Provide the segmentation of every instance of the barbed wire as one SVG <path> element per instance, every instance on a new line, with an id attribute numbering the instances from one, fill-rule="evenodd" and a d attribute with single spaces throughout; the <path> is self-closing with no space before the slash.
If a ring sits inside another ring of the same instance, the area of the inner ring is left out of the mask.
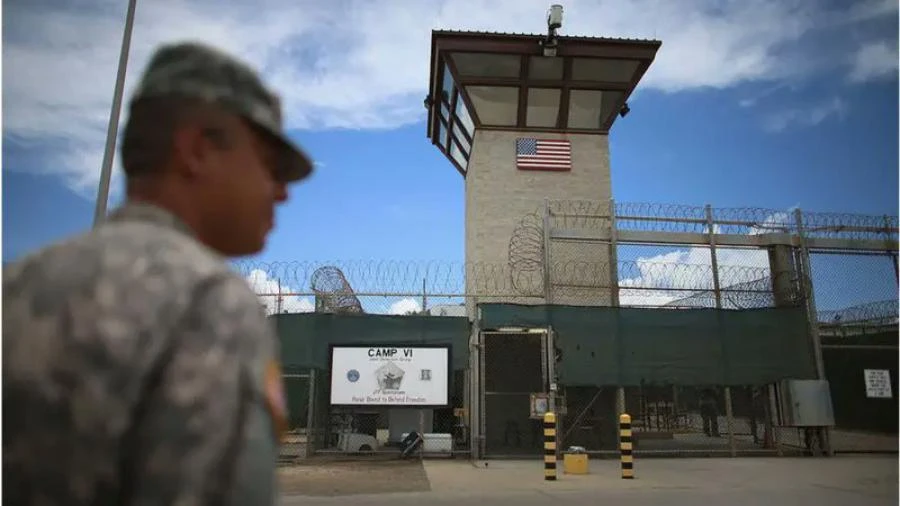
<path id="1" fill-rule="evenodd" d="M 871 302 L 837 310 L 818 311 L 817 318 L 820 323 L 826 324 L 847 325 L 864 323 L 871 324 L 883 324 L 896 323 L 898 318 L 898 299 L 890 299 L 879 301 Z"/>
<path id="2" fill-rule="evenodd" d="M 287 262 L 241 261 L 235 267 L 246 276 L 257 293 L 272 307 L 296 312 L 307 311 L 344 312 L 393 312 L 393 304 L 406 297 L 424 301 L 417 307 L 425 307 L 424 299 L 454 305 L 473 297 L 488 300 L 522 303 L 542 303 L 544 299 L 542 266 L 537 270 L 516 272 L 507 265 L 425 261 Z M 618 293 L 621 306 L 681 308 L 716 308 L 712 266 L 708 264 L 667 263 L 632 260 L 616 262 L 615 269 L 618 285 L 610 282 L 612 273 L 609 262 L 570 261 L 550 263 L 551 295 L 556 303 L 580 305 L 611 305 L 612 293 Z M 805 301 L 803 294 L 812 289 L 810 280 L 785 282 L 786 293 L 775 294 L 768 268 L 748 266 L 719 265 L 721 307 L 727 309 L 746 309 L 774 307 L 777 301 L 797 305 Z M 832 325 L 873 324 L 896 324 L 899 304 L 895 298 L 836 310 L 818 311 L 819 323 Z M 280 302 L 283 297 L 309 297 L 308 301 Z"/>
<path id="3" fill-rule="evenodd" d="M 720 289 L 720 300 L 722 309 L 750 309 L 772 307 L 776 306 L 776 299 L 772 284 L 771 276 L 766 276 L 755 280 L 733 284 Z M 686 308 L 716 308 L 716 295 L 714 290 L 705 290 L 680 299 L 674 300 L 664 305 L 671 307 Z M 799 287 L 790 285 L 786 290 L 784 299 L 795 305 L 799 304 L 803 301 Z"/>
<path id="4" fill-rule="evenodd" d="M 398 297 L 424 297 L 443 298 L 453 305 L 470 296 L 528 303 L 546 299 L 545 279 L 550 281 L 549 296 L 571 303 L 609 304 L 616 292 L 622 305 L 649 307 L 715 307 L 714 275 L 711 263 L 676 263 L 643 259 L 620 261 L 613 265 L 604 261 L 583 261 L 579 258 L 603 259 L 608 254 L 589 245 L 569 245 L 567 250 L 551 250 L 550 265 L 545 267 L 544 211 L 548 211 L 551 228 L 600 232 L 600 237 L 611 233 L 610 201 L 588 200 L 551 200 L 546 210 L 543 203 L 521 218 L 509 240 L 507 262 L 487 263 L 364 260 L 332 262 L 278 262 L 238 261 L 234 267 L 246 277 L 260 296 L 313 296 L 315 310 L 350 312 L 369 312 L 373 300 L 385 301 Z M 768 267 L 759 267 L 756 261 L 739 259 L 735 265 L 725 264 L 720 256 L 718 277 L 722 307 L 738 309 L 774 306 L 775 300 L 800 302 L 800 294 L 811 292 L 813 280 L 805 279 L 789 285 L 790 294 L 773 294 Z M 658 203 L 615 203 L 615 227 L 620 230 L 708 233 L 707 207 Z M 803 212 L 803 232 L 809 237 L 882 240 L 897 240 L 898 217 L 834 213 Z M 714 232 L 726 234 L 798 233 L 794 211 L 759 208 L 710 208 Z M 873 308 L 818 313 L 820 321 L 854 318 L 868 310 L 896 316 L 896 301 L 885 301 Z M 296 301 L 303 310 L 314 310 L 312 301 Z M 553 241 L 553 249 L 566 242 Z"/>
<path id="5" fill-rule="evenodd" d="M 633 202 L 617 202 L 615 206 L 616 226 L 620 230 L 666 232 L 708 233 L 708 226 L 705 206 L 677 204 Z M 808 237 L 849 239 L 898 240 L 898 217 L 893 215 L 869 215 L 845 213 L 810 212 L 802 211 L 803 233 Z M 711 208 L 714 232 L 726 234 L 797 233 L 798 229 L 793 210 L 782 210 L 752 207 Z M 604 201 L 566 200 L 551 200 L 549 204 L 552 226 L 560 228 L 597 230 L 609 228 L 609 203 Z"/>
<path id="6" fill-rule="evenodd" d="M 542 217 L 536 213 L 529 213 L 524 216 L 514 230 L 511 236 L 508 250 L 509 266 L 511 273 L 511 284 L 518 293 L 525 293 L 534 288 L 533 279 L 538 276 L 541 280 L 538 290 L 543 291 L 544 239 Z"/>
<path id="7" fill-rule="evenodd" d="M 829 213 L 812 212 L 803 214 L 805 232 L 812 237 L 858 239 L 897 239 L 898 217 L 889 215 L 879 216 L 842 213 Z"/>
<path id="8" fill-rule="evenodd" d="M 361 303 L 341 270 L 333 266 L 325 266 L 317 269 L 312 273 L 311 282 L 311 287 L 315 295 L 317 311 L 340 313 L 362 313 L 363 311 Z"/>
<path id="9" fill-rule="evenodd" d="M 608 202 L 585 200 L 552 200 L 548 202 L 550 210 L 550 223 L 553 228 L 568 229 L 586 229 L 608 233 L 611 224 L 610 215 L 610 206 Z"/>
<path id="10" fill-rule="evenodd" d="M 352 299 L 368 295 L 421 294 L 450 297 L 471 295 L 500 296 L 544 296 L 542 265 L 531 270 L 517 270 L 503 264 L 423 261 L 372 261 L 339 262 L 281 262 L 239 261 L 234 264 L 237 271 L 247 277 L 260 295 L 273 295 L 293 293 L 308 293 L 328 298 L 327 302 L 344 307 L 359 305 Z M 617 262 L 615 266 L 620 288 L 639 290 L 700 291 L 713 289 L 713 271 L 710 265 L 627 260 Z M 567 261 L 550 263 L 551 286 L 555 289 L 566 287 L 589 289 L 610 288 L 610 262 Z M 718 267 L 723 286 L 757 280 L 768 275 L 768 268 L 723 265 Z"/>

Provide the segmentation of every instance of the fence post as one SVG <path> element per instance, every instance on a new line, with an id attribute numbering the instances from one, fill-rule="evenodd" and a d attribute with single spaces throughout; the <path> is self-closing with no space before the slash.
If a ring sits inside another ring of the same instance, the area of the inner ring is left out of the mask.
<path id="1" fill-rule="evenodd" d="M 817 377 L 821 380 L 826 380 L 819 329 L 812 276 L 810 257 L 804 230 L 803 218 L 801 209 L 797 208 L 793 211 L 800 245 L 800 269 L 801 289 L 805 297 L 810 336 L 814 355 Z M 829 427 L 825 427 L 818 431 L 821 437 L 819 438 L 825 452 L 830 456 L 834 455 L 831 445 L 831 432 Z"/>
<path id="2" fill-rule="evenodd" d="M 548 406 L 549 410 L 554 416 L 554 435 L 559 433 L 561 417 L 559 416 L 560 410 L 558 404 L 559 400 L 555 358 L 556 352 L 556 345 L 555 336 L 552 326 L 548 325 L 546 335 L 547 358 L 545 362 L 547 365 L 547 376 L 550 384 L 549 387 Z M 558 461 L 559 457 L 559 438 L 555 435 L 554 437 L 557 444 L 555 456 Z"/>
<path id="3" fill-rule="evenodd" d="M 425 409 L 421 408 L 418 411 L 418 428 L 420 436 L 422 439 L 422 444 L 419 450 L 419 459 L 424 461 L 425 445 Z"/>
<path id="4" fill-rule="evenodd" d="M 888 252 L 887 254 L 892 264 L 893 269 L 895 273 L 895 280 L 900 286 L 900 271 L 898 271 L 897 251 L 891 250 L 888 246 Z M 885 235 L 886 243 L 889 243 L 891 238 L 891 220 L 890 216 L 886 215 L 884 217 Z"/>
<path id="5" fill-rule="evenodd" d="M 469 397 L 468 412 L 470 460 L 474 462 L 483 457 L 480 443 L 482 434 L 481 414 L 483 407 L 483 395 L 481 391 L 481 382 L 483 375 L 482 361 L 483 357 L 483 347 L 481 342 L 480 321 L 480 309 L 475 305 L 474 317 L 470 331 L 469 342 Z"/>
<path id="6" fill-rule="evenodd" d="M 477 412 L 478 434 L 476 442 L 478 453 L 478 458 L 482 458 L 486 457 L 486 433 L 487 429 L 486 410 L 486 400 L 484 379 L 485 377 L 485 346 L 484 335 L 480 330 L 480 323 L 482 316 L 482 309 L 476 306 L 475 311 L 479 327 L 474 329 L 478 364 L 477 373 L 477 387 L 475 391 L 477 400 Z"/>
<path id="7" fill-rule="evenodd" d="M 610 241 L 609 254 L 610 298 L 611 306 L 615 307 L 619 306 L 618 266 L 617 263 L 617 229 L 615 203 L 614 199 L 610 199 L 609 205 L 610 221 Z"/>
<path id="8" fill-rule="evenodd" d="M 317 435 L 317 424 L 315 423 L 316 383 L 316 370 L 310 367 L 308 375 L 308 397 L 307 416 L 306 439 L 306 457 L 309 458 L 313 456 L 315 452 L 315 443 Z"/>
<path id="9" fill-rule="evenodd" d="M 716 245 L 714 229 L 714 223 L 711 205 L 707 204 L 705 210 L 707 225 L 708 242 L 709 242 L 715 304 L 717 310 L 722 310 L 721 290 L 717 259 Z M 731 458 L 736 456 L 736 450 L 734 434 L 734 424 L 733 407 L 730 385 L 724 385 L 724 392 L 726 415 L 726 422 L 728 434 L 729 450 Z M 724 339 L 722 345 L 724 352 Z M 719 329 L 721 338 L 721 329 Z M 726 368 L 728 364 L 726 360 Z"/>
<path id="10" fill-rule="evenodd" d="M 611 197 L 609 204 L 610 226 L 609 274 L 610 278 L 610 297 L 611 307 L 619 308 L 618 261 L 617 251 L 618 241 L 615 201 Z M 623 385 L 618 385 L 616 392 L 616 415 L 618 416 L 626 412 L 626 408 L 625 389 Z M 621 360 L 617 367 L 622 368 Z M 616 342 L 620 342 L 618 336 Z M 617 322 L 619 316 L 616 314 Z"/>
<path id="11" fill-rule="evenodd" d="M 551 228 L 551 215 L 550 202 L 549 198 L 545 198 L 544 203 L 543 216 L 542 220 L 543 224 L 543 285 L 545 304 L 549 305 L 552 304 L 551 252 L 550 253 L 552 239 Z"/>

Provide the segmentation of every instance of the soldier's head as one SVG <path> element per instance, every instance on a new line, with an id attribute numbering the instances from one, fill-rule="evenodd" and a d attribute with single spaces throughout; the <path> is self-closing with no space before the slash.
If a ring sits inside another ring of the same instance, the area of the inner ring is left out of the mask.
<path id="1" fill-rule="evenodd" d="M 167 208 L 187 223 L 205 244 L 227 256 L 249 255 L 260 251 L 273 224 L 275 206 L 287 199 L 287 184 L 307 177 L 313 168 L 309 158 L 286 137 L 282 129 L 281 109 L 278 97 L 267 89 L 252 69 L 224 53 L 196 43 L 183 43 L 161 47 L 151 59 L 132 98 L 121 145 L 121 155 L 130 199 L 149 201 Z"/>

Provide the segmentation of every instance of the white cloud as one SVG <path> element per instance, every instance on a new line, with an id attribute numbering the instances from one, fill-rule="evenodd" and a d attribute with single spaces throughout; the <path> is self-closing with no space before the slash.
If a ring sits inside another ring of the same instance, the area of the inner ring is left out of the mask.
<path id="1" fill-rule="evenodd" d="M 898 49 L 896 40 L 891 42 L 877 41 L 863 45 L 853 57 L 852 68 L 849 78 L 854 82 L 863 82 L 888 77 L 896 77 L 898 66 Z"/>
<path id="2" fill-rule="evenodd" d="M 653 256 L 637 258 L 638 276 L 620 279 L 620 306 L 661 306 L 696 293 L 691 291 L 674 291 L 639 289 L 629 289 L 629 287 L 677 288 L 713 287 L 712 260 L 709 247 L 691 247 Z M 733 248 L 717 247 L 716 256 L 719 273 L 719 287 L 726 288 L 739 284 L 752 282 L 769 275 L 769 258 L 766 250 L 757 248 Z M 767 216 L 759 226 L 750 230 L 749 235 L 785 232 L 784 227 L 793 223 L 792 208 L 786 212 L 777 212 Z M 714 232 L 719 233 L 719 225 L 715 225 Z"/>
<path id="3" fill-rule="evenodd" d="M 397 315 L 404 315 L 413 312 L 417 312 L 421 311 L 421 307 L 418 301 L 412 298 L 405 298 L 391 304 L 388 310 L 388 314 Z"/>
<path id="4" fill-rule="evenodd" d="M 834 97 L 829 100 L 804 107 L 788 108 L 772 113 L 764 119 L 763 125 L 765 129 L 771 132 L 780 132 L 792 127 L 810 127 L 818 125 L 831 118 L 843 118 L 847 112 L 847 105 L 840 97 Z"/>
<path id="5" fill-rule="evenodd" d="M 297 294 L 299 290 L 286 285 L 270 277 L 264 270 L 254 269 L 248 275 L 246 279 L 255 293 L 259 294 L 260 301 L 266 308 L 267 314 L 284 313 L 305 313 L 314 311 L 314 303 L 307 297 L 301 297 L 294 295 L 277 295 L 280 294 Z"/>
<path id="6" fill-rule="evenodd" d="M 796 220 L 794 216 L 794 212 L 800 205 L 794 205 L 784 212 L 777 212 L 768 216 L 760 223 L 756 226 L 750 228 L 748 235 L 754 235 L 770 233 L 788 233 L 796 224 Z"/>
<path id="7" fill-rule="evenodd" d="M 547 0 L 344 0 L 337 2 L 315 2 L 311 0 L 262 0 L 256 3 L 203 0 L 156 0 L 138 2 L 126 91 L 132 88 L 152 49 L 161 42 L 188 38 L 212 43 L 254 62 L 283 95 L 287 121 L 292 128 L 391 128 L 422 120 L 429 68 L 430 30 L 434 28 L 541 33 Z M 74 5 L 24 2 L 4 6 L 4 136 L 17 143 L 40 143 L 46 162 L 44 171 L 63 175 L 70 186 L 91 196 L 95 191 L 122 32 L 125 1 L 95 0 Z M 821 2 L 810 0 L 761 0 L 744 2 L 635 0 L 631 2 L 572 0 L 565 2 L 564 34 L 595 36 L 657 37 L 665 42 L 641 88 L 675 91 L 708 87 L 723 88 L 746 82 L 776 80 L 804 71 L 805 55 L 799 54 L 795 42 L 810 31 L 896 14 L 896 2 L 877 1 L 855 2 L 847 10 L 822 12 Z"/>
<path id="8" fill-rule="evenodd" d="M 792 91 L 796 91 L 797 85 L 791 82 L 781 82 L 773 85 L 768 86 L 754 94 L 742 99 L 738 102 L 739 106 L 745 108 L 752 107 L 758 104 L 762 100 L 779 91 L 786 88 Z"/>
<path id="9" fill-rule="evenodd" d="M 620 306 L 660 306 L 691 295 L 697 292 L 638 289 L 628 289 L 629 287 L 687 288 L 702 286 L 711 288 L 713 284 L 710 249 L 701 247 L 693 247 L 649 257 L 639 257 L 636 262 L 640 274 L 636 277 L 621 279 Z M 769 266 L 767 253 L 763 250 L 754 249 L 716 248 L 716 259 L 719 267 L 720 287 L 724 288 L 741 283 L 755 281 Z"/>

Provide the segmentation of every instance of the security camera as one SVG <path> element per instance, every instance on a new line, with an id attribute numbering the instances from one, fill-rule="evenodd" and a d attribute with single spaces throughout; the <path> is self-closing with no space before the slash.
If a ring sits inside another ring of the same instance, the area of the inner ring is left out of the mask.
<path id="1" fill-rule="evenodd" d="M 562 26 L 563 6 L 558 4 L 552 4 L 548 12 L 547 20 L 548 26 L 550 30 L 554 30 L 559 28 Z"/>
<path id="2" fill-rule="evenodd" d="M 624 103 L 619 112 L 619 115 L 623 118 L 630 112 L 630 108 L 627 103 Z"/>

